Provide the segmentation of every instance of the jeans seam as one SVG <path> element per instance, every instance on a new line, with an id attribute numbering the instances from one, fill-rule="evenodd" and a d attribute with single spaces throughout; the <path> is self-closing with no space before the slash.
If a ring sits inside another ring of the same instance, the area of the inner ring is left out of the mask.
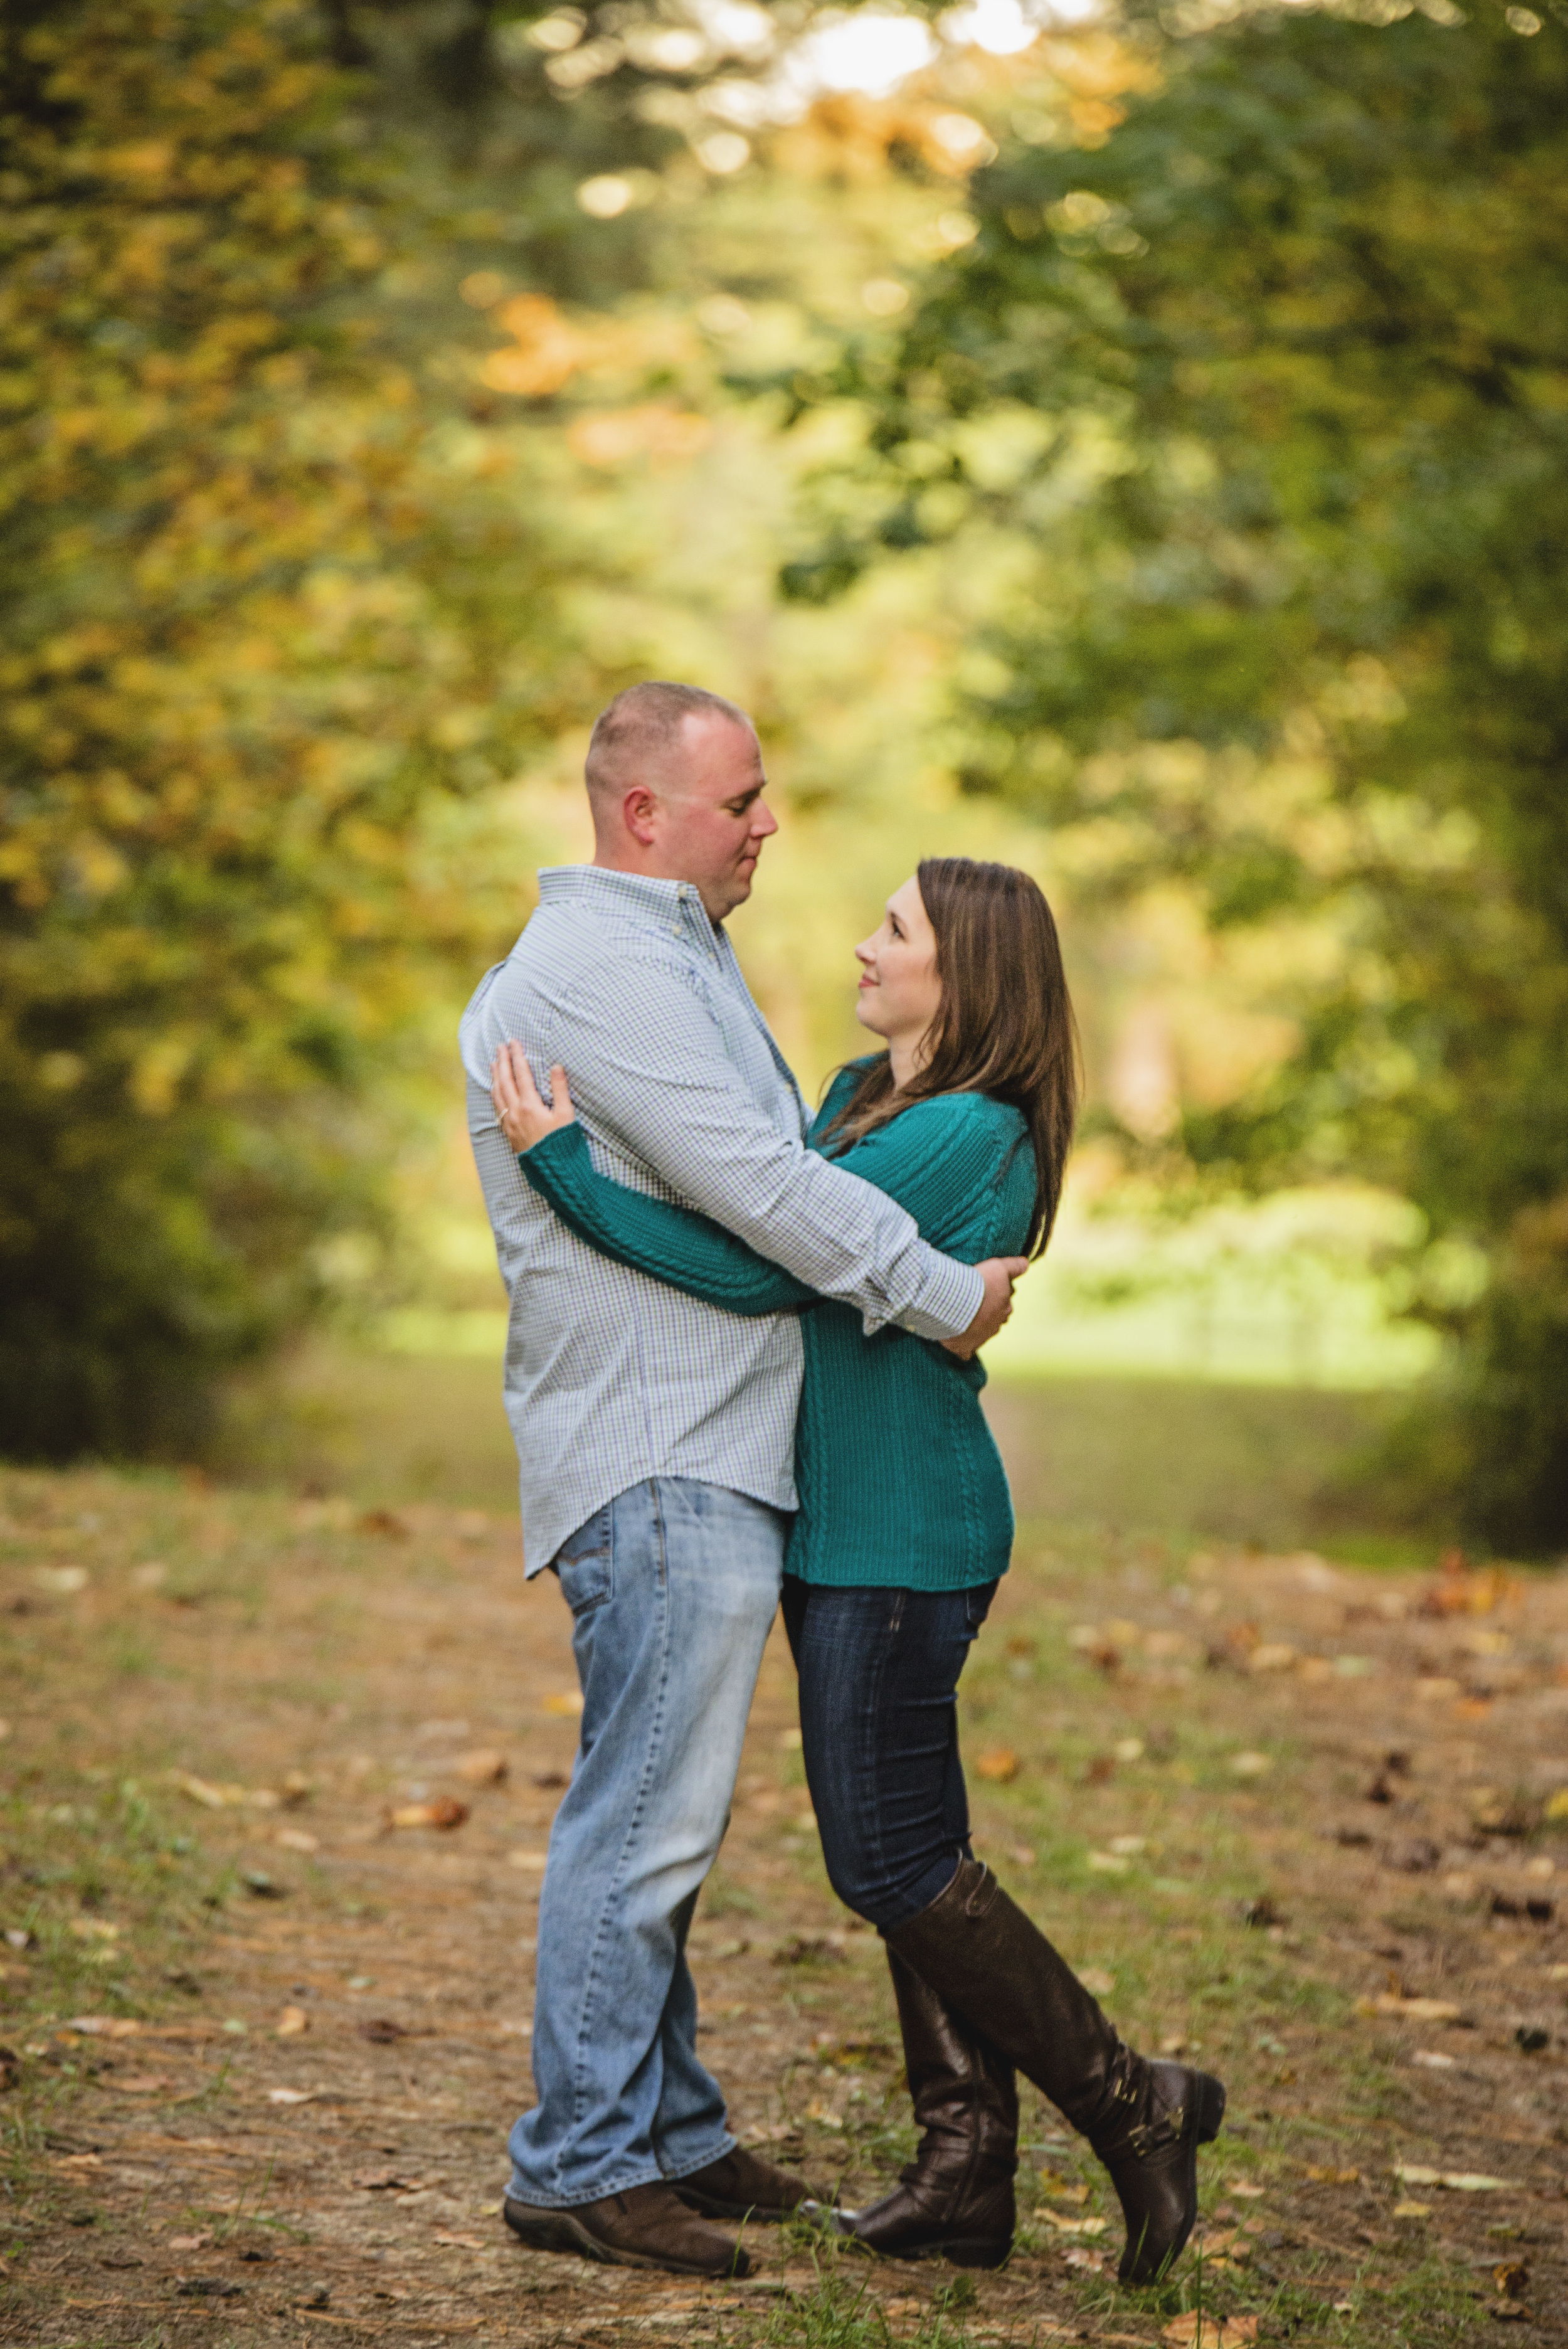
<path id="1" fill-rule="evenodd" d="M 587 2057 L 593 2039 L 589 2022 L 599 1982 L 602 1954 L 611 1919 L 617 1912 L 625 1871 L 645 1814 L 649 1782 L 664 1730 L 668 1682 L 669 1618 L 665 1526 L 656 1478 L 647 1480 L 655 1527 L 660 1594 L 660 1646 L 657 1691 L 646 1757 L 633 1811 L 591 1946 L 573 2065 L 573 2128 L 580 2125 L 592 2102 L 592 2077 Z"/>
<path id="2" fill-rule="evenodd" d="M 882 1693 L 892 1650 L 892 1637 L 902 1622 L 904 1595 L 901 1590 L 895 1613 L 895 1620 L 878 1645 L 875 1671 L 870 1695 L 871 1733 L 874 1750 L 880 1744 Z M 872 1809 L 872 1842 L 876 1881 L 883 1885 L 887 1881 L 888 1868 L 882 1837 L 881 1805 L 873 1803 Z"/>

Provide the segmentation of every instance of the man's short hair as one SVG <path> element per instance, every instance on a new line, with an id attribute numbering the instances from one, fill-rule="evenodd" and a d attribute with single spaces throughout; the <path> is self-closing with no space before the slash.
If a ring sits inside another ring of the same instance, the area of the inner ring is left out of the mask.
<path id="1" fill-rule="evenodd" d="M 675 745 L 688 716 L 721 716 L 752 731 L 752 722 L 747 713 L 732 701 L 706 688 L 664 680 L 647 680 L 623 689 L 599 716 L 593 730 L 585 762 L 585 780 L 590 795 L 596 799 L 629 786 L 645 766 L 657 764 Z"/>

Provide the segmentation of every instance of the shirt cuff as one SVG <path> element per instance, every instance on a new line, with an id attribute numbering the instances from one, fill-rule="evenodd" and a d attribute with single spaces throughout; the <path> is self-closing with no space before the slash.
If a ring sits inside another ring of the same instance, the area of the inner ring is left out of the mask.
<path id="1" fill-rule="evenodd" d="M 895 1317 L 899 1326 L 920 1337 L 940 1340 L 959 1335 L 967 1329 L 979 1310 L 985 1296 L 985 1282 L 978 1269 L 932 1251 L 927 1274 L 917 1300 Z"/>

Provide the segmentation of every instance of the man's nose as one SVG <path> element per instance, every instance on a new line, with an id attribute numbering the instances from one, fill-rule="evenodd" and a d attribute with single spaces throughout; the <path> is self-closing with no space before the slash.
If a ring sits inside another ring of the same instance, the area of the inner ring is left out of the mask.
<path id="1" fill-rule="evenodd" d="M 779 822 L 765 802 L 759 799 L 754 804 L 751 830 L 753 834 L 759 839 L 770 836 L 779 830 Z"/>

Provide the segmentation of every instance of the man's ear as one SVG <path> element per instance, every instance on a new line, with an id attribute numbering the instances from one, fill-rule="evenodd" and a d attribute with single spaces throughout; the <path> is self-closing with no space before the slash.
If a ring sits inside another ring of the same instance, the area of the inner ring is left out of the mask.
<path id="1" fill-rule="evenodd" d="M 656 793 L 645 785 L 636 784 L 624 793 L 622 804 L 623 820 L 627 832 L 645 848 L 652 846 L 655 836 L 657 812 L 660 803 Z"/>

